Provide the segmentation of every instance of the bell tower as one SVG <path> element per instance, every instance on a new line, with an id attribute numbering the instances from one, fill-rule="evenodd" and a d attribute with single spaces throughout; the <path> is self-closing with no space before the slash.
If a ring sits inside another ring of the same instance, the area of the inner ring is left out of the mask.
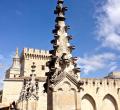
<path id="1" fill-rule="evenodd" d="M 15 54 L 13 58 L 13 62 L 11 67 L 6 71 L 6 78 L 16 78 L 20 77 L 20 66 L 21 68 L 20 63 L 20 59 L 18 51 L 18 49 L 17 47 Z"/>
<path id="2" fill-rule="evenodd" d="M 72 40 L 72 36 L 67 33 L 68 29 L 70 29 L 70 26 L 66 25 L 65 20 L 66 20 L 65 16 L 65 12 L 66 12 L 68 8 L 63 5 L 64 4 L 64 0 L 58 0 L 56 8 L 54 12 L 57 16 L 55 20 L 55 29 L 52 31 L 54 35 L 54 39 L 51 42 L 53 46 L 53 50 L 48 51 L 51 55 L 50 61 L 48 61 L 46 65 L 49 67 L 49 72 L 46 73 L 47 79 L 45 85 L 44 83 L 45 92 L 47 92 L 48 96 L 47 98 L 48 102 L 47 104 L 48 110 L 74 110 L 80 110 L 80 104 L 79 100 L 80 90 L 80 68 L 77 68 L 77 64 L 76 63 L 77 57 L 73 57 L 72 54 L 72 52 L 75 48 L 75 46 L 70 45 L 69 41 Z"/>

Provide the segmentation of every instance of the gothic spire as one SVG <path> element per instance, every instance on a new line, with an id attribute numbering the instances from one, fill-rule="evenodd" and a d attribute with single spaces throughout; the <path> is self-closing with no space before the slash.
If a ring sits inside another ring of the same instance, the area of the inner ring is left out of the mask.
<path id="1" fill-rule="evenodd" d="M 57 15 L 55 22 L 56 22 L 55 26 L 55 30 L 54 28 L 53 32 L 55 39 L 50 42 L 53 44 L 54 53 L 53 53 L 50 51 L 51 54 L 55 54 L 55 55 L 60 57 L 64 54 L 69 54 L 71 57 L 71 53 L 70 49 L 67 48 L 70 46 L 70 45 L 68 41 L 68 40 L 67 36 L 68 37 L 67 31 L 69 28 L 70 27 L 65 24 L 65 11 L 67 11 L 67 7 L 64 7 L 63 5 L 64 1 L 62 0 L 58 0 L 58 2 L 55 10 L 54 13 L 55 14 Z"/>
<path id="2" fill-rule="evenodd" d="M 46 73 L 48 80 L 48 82 L 46 84 L 47 86 L 51 84 L 53 84 L 58 81 L 59 81 L 61 77 L 66 76 L 64 75 L 68 74 L 75 79 L 78 80 L 80 76 L 79 77 L 80 72 L 79 68 L 76 67 L 76 62 L 77 58 L 76 57 L 72 57 L 72 53 L 71 55 L 73 49 L 75 49 L 75 46 L 71 46 L 69 42 L 72 38 L 72 36 L 67 34 L 68 29 L 70 29 L 70 26 L 66 25 L 65 20 L 66 20 L 65 15 L 66 10 L 67 12 L 67 7 L 63 6 L 64 2 L 63 0 L 58 0 L 56 8 L 54 12 L 55 15 L 56 13 L 56 17 L 57 16 L 55 20 L 56 24 L 55 25 L 55 29 L 53 30 L 54 38 L 51 42 L 53 46 L 53 50 L 50 50 L 51 58 L 52 59 L 48 62 L 47 63 L 48 68 L 49 66 L 49 71 L 50 72 Z"/>
<path id="3" fill-rule="evenodd" d="M 20 59 L 18 49 L 17 47 L 16 50 L 15 54 L 13 58 L 13 61 L 12 68 L 20 68 Z"/>
<path id="4" fill-rule="evenodd" d="M 14 58 L 19 58 L 19 54 L 18 49 L 17 47 L 16 50 Z"/>
<path id="5" fill-rule="evenodd" d="M 20 59 L 18 51 L 18 49 L 17 47 L 15 54 L 13 58 L 12 66 L 7 70 L 6 77 L 7 78 L 20 77 L 20 67 L 21 67 L 20 63 Z"/>

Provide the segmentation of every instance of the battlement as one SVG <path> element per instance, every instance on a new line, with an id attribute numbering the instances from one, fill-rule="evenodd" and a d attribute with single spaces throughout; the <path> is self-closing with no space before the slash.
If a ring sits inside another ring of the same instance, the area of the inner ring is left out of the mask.
<path id="1" fill-rule="evenodd" d="M 22 52 L 22 55 L 21 56 L 25 58 L 29 58 L 38 59 L 43 58 L 47 60 L 48 60 L 50 55 L 49 52 L 50 51 L 36 49 L 30 48 L 24 48 Z"/>
<path id="2" fill-rule="evenodd" d="M 119 87 L 120 83 L 120 79 L 106 79 L 108 78 L 102 79 L 91 79 L 85 78 L 80 80 L 83 82 L 83 86 L 89 86 L 90 87 L 92 86 L 103 87 L 101 86 L 105 87 L 103 86 L 114 87 Z"/>
<path id="3" fill-rule="evenodd" d="M 23 51 L 23 53 L 35 54 L 39 55 L 37 54 L 44 55 L 49 55 L 49 51 L 36 49 L 32 48 L 24 48 Z"/>

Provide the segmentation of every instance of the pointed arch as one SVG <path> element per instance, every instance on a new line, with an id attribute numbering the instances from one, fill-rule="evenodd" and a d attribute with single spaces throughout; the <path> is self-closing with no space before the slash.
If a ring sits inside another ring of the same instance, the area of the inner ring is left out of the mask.
<path id="1" fill-rule="evenodd" d="M 81 110 L 96 110 L 96 104 L 94 99 L 91 95 L 87 94 L 86 94 L 82 97 L 81 104 Z"/>
<path id="2" fill-rule="evenodd" d="M 64 91 L 70 91 L 71 87 L 71 84 L 67 81 L 65 81 L 64 83 L 63 81 L 62 88 Z"/>
<path id="3" fill-rule="evenodd" d="M 118 105 L 116 99 L 114 98 L 115 97 L 110 94 L 108 94 L 104 96 L 102 104 L 101 110 L 108 110 L 106 109 L 113 110 L 118 110 Z"/>

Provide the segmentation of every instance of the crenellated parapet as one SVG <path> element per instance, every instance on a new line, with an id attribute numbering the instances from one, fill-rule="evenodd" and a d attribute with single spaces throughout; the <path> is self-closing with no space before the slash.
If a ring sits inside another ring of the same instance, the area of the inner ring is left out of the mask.
<path id="1" fill-rule="evenodd" d="M 93 104 L 93 108 L 95 108 L 95 110 L 113 110 L 113 109 L 110 108 L 115 108 L 114 110 L 120 110 L 120 109 L 118 109 L 120 101 L 120 79 L 112 79 L 108 78 L 96 79 L 92 78 L 94 79 L 84 78 L 86 79 L 81 78 L 81 80 L 83 83 L 84 84 L 80 86 L 81 102 L 82 107 L 85 107 L 87 102 L 86 103 L 86 98 L 91 103 Z M 88 106 L 86 107 L 89 107 L 89 103 Z M 87 110 L 87 109 L 88 108 L 84 109 Z"/>
<path id="2" fill-rule="evenodd" d="M 21 67 L 21 72 L 22 76 L 29 76 L 31 73 L 30 69 L 32 64 L 35 63 L 36 69 L 37 78 L 38 77 L 43 77 L 45 76 L 45 72 L 49 70 L 48 69 L 46 66 L 46 62 L 49 61 L 50 57 L 49 51 L 36 49 L 30 48 L 24 48 L 22 51 L 20 59 Z"/>
<path id="3" fill-rule="evenodd" d="M 36 49 L 30 48 L 24 48 L 22 52 L 21 58 L 22 57 L 26 59 L 36 59 L 45 60 L 49 60 L 49 55 L 50 57 L 49 51 Z"/>
<path id="4" fill-rule="evenodd" d="M 83 82 L 83 86 L 88 87 L 86 86 L 91 87 L 95 86 L 96 88 L 96 86 L 99 87 L 107 87 L 105 86 L 112 87 L 119 87 L 120 83 L 120 80 L 118 79 L 106 79 L 108 78 L 102 79 L 89 79 L 87 78 L 83 79 L 82 77 L 81 81 Z"/>

